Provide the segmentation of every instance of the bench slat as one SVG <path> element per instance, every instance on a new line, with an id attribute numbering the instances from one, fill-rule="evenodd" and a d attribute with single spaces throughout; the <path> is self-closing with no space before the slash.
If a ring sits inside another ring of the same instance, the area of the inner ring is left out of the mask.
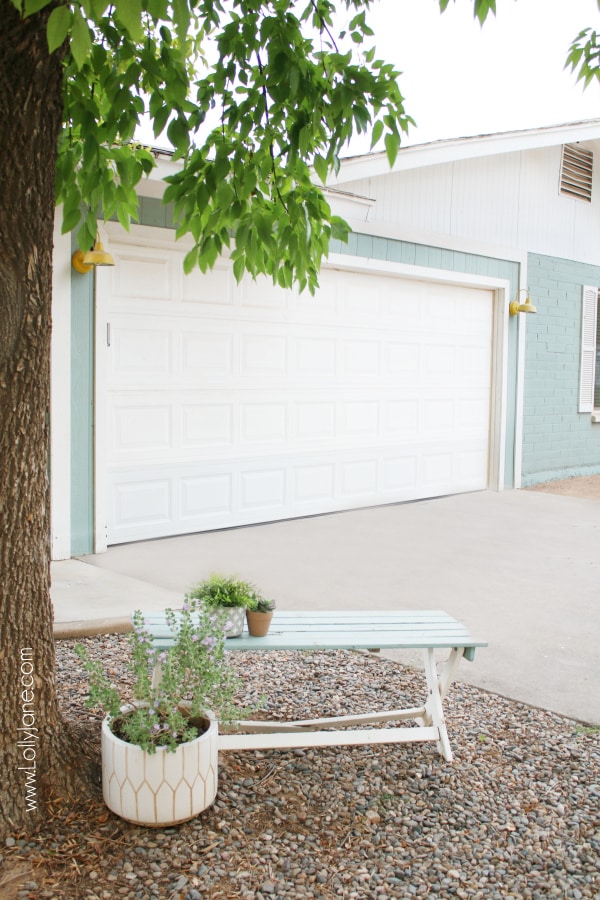
<path id="1" fill-rule="evenodd" d="M 233 651 L 254 650 L 368 649 L 377 647 L 383 649 L 446 648 L 459 647 L 472 648 L 486 646 L 486 642 L 473 638 L 463 624 L 441 611 L 282 611 L 276 610 L 269 634 L 261 638 L 251 637 L 247 634 L 227 640 L 227 649 Z M 144 616 L 145 625 L 154 637 L 155 646 L 162 649 L 171 645 L 171 633 L 163 614 L 149 613 Z"/>

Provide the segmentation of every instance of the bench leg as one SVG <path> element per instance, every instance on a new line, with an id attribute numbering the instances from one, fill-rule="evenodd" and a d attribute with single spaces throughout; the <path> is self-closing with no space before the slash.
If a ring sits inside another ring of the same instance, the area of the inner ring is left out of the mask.
<path id="1" fill-rule="evenodd" d="M 162 663 L 158 662 L 155 666 L 152 673 L 152 688 L 155 689 L 159 687 L 162 677 Z"/>
<path id="2" fill-rule="evenodd" d="M 445 698 L 453 681 L 460 662 L 464 655 L 464 648 L 453 648 L 447 659 L 443 664 L 440 672 L 439 679 L 440 693 L 442 700 Z"/>
<path id="3" fill-rule="evenodd" d="M 424 664 L 428 690 L 428 699 L 426 705 L 425 725 L 432 724 L 437 729 L 438 737 L 436 742 L 438 750 L 447 762 L 451 762 L 453 758 L 446 727 L 442 702 L 442 686 L 438 677 L 434 650 L 429 648 L 424 650 Z M 444 686 L 447 692 L 449 683 Z"/>

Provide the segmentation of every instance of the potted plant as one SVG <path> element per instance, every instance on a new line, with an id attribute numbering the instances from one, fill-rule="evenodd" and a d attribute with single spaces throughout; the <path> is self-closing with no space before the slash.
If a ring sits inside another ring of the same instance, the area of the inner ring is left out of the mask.
<path id="1" fill-rule="evenodd" d="M 75 648 L 90 678 L 88 706 L 99 707 L 106 713 L 102 726 L 102 775 L 104 800 L 108 808 L 129 822 L 156 827 L 178 824 L 194 817 L 213 803 L 216 795 L 218 776 L 218 721 L 228 723 L 241 717 L 233 703 L 240 681 L 226 660 L 224 630 L 217 616 L 209 614 L 194 600 L 185 602 L 181 611 L 166 610 L 165 615 L 173 636 L 173 644 L 167 649 L 156 649 L 139 611 L 133 615 L 134 628 L 129 640 L 130 654 L 128 663 L 132 678 L 130 687 L 117 688 L 105 674 L 99 661 L 90 659 L 84 646 L 80 644 Z M 155 666 L 160 666 L 161 678 L 158 683 L 151 677 Z"/>
<path id="2" fill-rule="evenodd" d="M 245 620 L 245 610 L 249 600 L 255 595 L 255 588 L 248 582 L 217 574 L 212 574 L 209 578 L 196 585 L 186 596 L 186 601 L 196 600 L 201 602 L 208 609 L 220 612 L 223 620 L 227 638 L 239 637 L 243 632 Z"/>
<path id="3" fill-rule="evenodd" d="M 251 636 L 260 637 L 264 636 L 268 633 L 275 608 L 275 602 L 256 593 L 248 599 L 246 610 L 246 614 L 249 632 Z"/>

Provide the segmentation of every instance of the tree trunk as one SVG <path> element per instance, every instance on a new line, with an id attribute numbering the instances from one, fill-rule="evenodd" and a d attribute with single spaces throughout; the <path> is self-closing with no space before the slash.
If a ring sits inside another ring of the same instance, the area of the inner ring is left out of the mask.
<path id="1" fill-rule="evenodd" d="M 60 54 L 49 55 L 46 40 L 47 11 L 22 19 L 10 0 L 0 0 L 0 162 L 2 173 L 0 196 L 0 773 L 0 831 L 32 828 L 43 818 L 44 800 L 55 784 L 57 794 L 65 788 L 72 751 L 68 751 L 57 705 L 52 610 L 49 593 L 50 530 L 48 485 L 50 325 L 56 146 L 62 119 L 62 72 Z"/>

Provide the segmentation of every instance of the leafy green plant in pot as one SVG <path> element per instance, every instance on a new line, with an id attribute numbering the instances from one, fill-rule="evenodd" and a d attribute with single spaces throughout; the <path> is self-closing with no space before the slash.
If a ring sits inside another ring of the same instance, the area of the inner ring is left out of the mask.
<path id="1" fill-rule="evenodd" d="M 264 597 L 257 593 L 248 599 L 246 614 L 249 632 L 251 636 L 260 637 L 265 636 L 269 630 L 275 608 L 275 604 L 273 600 Z"/>
<path id="2" fill-rule="evenodd" d="M 78 644 L 75 649 L 89 676 L 89 695 L 86 705 L 101 708 L 106 714 L 102 724 L 102 775 L 104 800 L 109 809 L 132 823 L 158 827 L 180 823 L 196 816 L 215 801 L 218 780 L 218 721 L 225 724 L 240 718 L 243 713 L 233 702 L 241 682 L 229 664 L 225 649 L 225 637 L 219 617 L 206 612 L 199 603 L 190 599 L 179 612 L 169 609 L 164 613 L 172 635 L 172 645 L 163 649 L 156 648 L 139 610 L 133 615 L 134 629 L 129 638 L 128 668 L 131 674 L 131 687 L 117 687 L 105 673 L 101 662 L 90 657 L 84 645 Z M 160 673 L 160 681 L 152 677 L 155 666 Z"/>
<path id="3" fill-rule="evenodd" d="M 255 593 L 255 589 L 249 582 L 218 574 L 212 574 L 209 578 L 196 585 L 186 596 L 186 600 L 198 600 L 209 610 L 220 612 L 227 638 L 239 637 L 243 633 L 245 618 L 245 610 L 250 599 Z"/>

